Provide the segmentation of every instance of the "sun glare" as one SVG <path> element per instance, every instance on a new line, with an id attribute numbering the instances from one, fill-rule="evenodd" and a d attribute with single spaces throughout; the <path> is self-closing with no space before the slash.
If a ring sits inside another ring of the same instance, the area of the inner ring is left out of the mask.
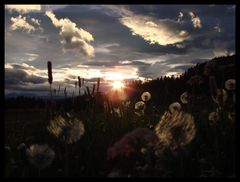
<path id="1" fill-rule="evenodd" d="M 114 81 L 112 84 L 112 88 L 116 90 L 118 90 L 124 88 L 124 83 L 120 81 Z"/>

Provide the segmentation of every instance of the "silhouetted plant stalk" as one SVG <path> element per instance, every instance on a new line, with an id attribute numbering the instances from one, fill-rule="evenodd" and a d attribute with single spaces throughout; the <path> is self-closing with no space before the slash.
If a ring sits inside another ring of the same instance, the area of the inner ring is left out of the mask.
<path id="1" fill-rule="evenodd" d="M 65 98 L 67 98 L 67 91 L 65 86 L 64 93 Z"/>
<path id="2" fill-rule="evenodd" d="M 50 94 L 52 100 L 52 92 L 51 88 L 53 80 L 52 73 L 52 65 L 51 61 L 48 61 L 47 65 L 48 67 L 48 81 L 50 85 Z"/>
<path id="3" fill-rule="evenodd" d="M 78 81 L 79 93 L 79 97 L 81 93 L 81 91 L 80 93 L 81 85 L 81 79 L 79 75 L 78 77 Z"/>
<path id="4" fill-rule="evenodd" d="M 49 61 L 47 62 L 48 72 L 48 80 L 50 87 L 50 118 L 52 118 L 52 84 L 53 80 L 52 73 L 52 65 L 51 61 Z"/>
<path id="5" fill-rule="evenodd" d="M 93 84 L 92 92 L 92 96 L 94 96 L 95 88 L 95 86 L 97 85 Z"/>
<path id="6" fill-rule="evenodd" d="M 97 81 L 97 93 L 99 93 L 100 83 L 100 78 L 98 78 Z"/>
<path id="7" fill-rule="evenodd" d="M 87 89 L 87 93 L 90 98 L 91 95 L 90 90 L 88 86 L 86 87 Z"/>

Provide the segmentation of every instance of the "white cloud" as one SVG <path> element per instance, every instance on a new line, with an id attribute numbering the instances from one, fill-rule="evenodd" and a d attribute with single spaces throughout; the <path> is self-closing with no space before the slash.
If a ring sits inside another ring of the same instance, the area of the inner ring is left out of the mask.
<path id="1" fill-rule="evenodd" d="M 11 30 L 14 30 L 21 29 L 27 32 L 28 33 L 36 31 L 35 27 L 31 25 L 26 21 L 26 17 L 22 17 L 20 14 L 19 16 L 15 18 L 13 17 L 11 17 L 11 21 L 12 23 L 10 27 Z"/>
<path id="2" fill-rule="evenodd" d="M 5 8 L 9 10 L 11 13 L 13 10 L 18 12 L 22 14 L 24 14 L 30 12 L 37 12 L 41 11 L 41 5 L 31 5 L 26 4 L 22 5 L 5 5 Z"/>
<path id="3" fill-rule="evenodd" d="M 192 12 L 189 12 L 189 14 L 191 18 L 191 20 L 193 24 L 194 28 L 202 28 L 201 20 L 200 19 L 197 15 Z"/>
<path id="4" fill-rule="evenodd" d="M 28 57 L 27 58 L 26 60 L 28 61 L 32 61 L 36 60 L 39 56 L 38 54 L 28 53 L 23 54 Z"/>
<path id="5" fill-rule="evenodd" d="M 177 21 L 180 23 L 181 21 L 182 23 L 183 14 L 184 16 L 183 12 L 180 11 L 178 17 Z"/>
<path id="6" fill-rule="evenodd" d="M 213 50 L 213 53 L 215 57 L 228 56 L 234 55 L 236 53 L 234 51 L 230 51 L 226 49 L 221 48 Z"/>
<path id="7" fill-rule="evenodd" d="M 39 26 L 40 26 L 40 20 L 33 18 L 31 18 L 31 21 L 35 24 Z"/>
<path id="8" fill-rule="evenodd" d="M 43 32 L 43 29 L 40 25 L 40 21 L 34 18 L 31 18 L 31 22 L 37 26 L 34 26 L 28 22 L 27 21 L 26 17 L 25 17 L 21 15 L 17 16 L 19 17 L 11 17 L 11 23 L 12 23 L 10 27 L 10 30 L 14 30 L 12 31 L 19 29 L 26 31 L 27 33 L 36 32 L 34 31 L 39 31 Z"/>
<path id="9" fill-rule="evenodd" d="M 73 22 L 67 18 L 61 19 L 57 19 L 55 15 L 51 11 L 47 11 L 46 14 L 51 20 L 53 24 L 55 27 L 59 27 L 60 29 L 59 36 L 60 34 L 60 41 L 63 46 L 63 51 L 77 50 L 85 55 L 89 57 L 93 57 L 94 55 L 94 48 L 88 43 L 94 40 L 93 35 L 81 28 L 79 28 L 75 25 L 77 24 Z"/>
<path id="10" fill-rule="evenodd" d="M 122 24 L 126 26 L 131 30 L 133 35 L 139 35 L 151 44 L 157 43 L 157 44 L 161 45 L 165 45 L 178 43 L 190 38 L 187 31 L 185 30 L 180 30 L 177 22 L 172 20 L 166 19 L 157 20 L 149 16 L 136 15 L 134 16 L 130 16 L 121 18 L 120 20 Z"/>

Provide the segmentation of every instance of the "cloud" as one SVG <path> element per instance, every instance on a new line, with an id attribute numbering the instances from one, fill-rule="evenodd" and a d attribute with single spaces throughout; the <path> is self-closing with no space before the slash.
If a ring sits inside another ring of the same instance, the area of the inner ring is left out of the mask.
<path id="1" fill-rule="evenodd" d="M 192 23 L 195 29 L 196 28 L 202 28 L 201 20 L 200 19 L 197 15 L 192 12 L 189 12 L 189 14 L 191 18 Z"/>
<path id="2" fill-rule="evenodd" d="M 231 51 L 226 49 L 220 48 L 213 50 L 213 53 L 215 57 L 230 56 L 235 54 L 235 51 Z"/>
<path id="3" fill-rule="evenodd" d="M 121 23 L 130 29 L 134 35 L 139 35 L 151 44 L 157 44 L 167 46 L 165 45 L 173 44 L 181 42 L 190 38 L 187 31 L 186 30 L 182 30 L 177 22 L 169 19 L 163 19 L 157 20 L 152 17 L 148 16 L 138 15 L 134 15 L 136 16 L 124 17 L 120 19 Z"/>
<path id="4" fill-rule="evenodd" d="M 26 21 L 26 17 L 22 17 L 20 14 L 19 16 L 15 18 L 13 16 L 11 19 L 12 25 L 11 23 L 10 29 L 14 31 L 14 30 L 21 29 L 27 32 L 28 33 L 30 33 L 36 31 L 35 27 L 31 25 Z"/>
<path id="5" fill-rule="evenodd" d="M 43 28 L 40 25 L 39 20 L 32 18 L 31 19 L 32 22 L 36 25 L 37 25 L 36 27 L 28 23 L 26 17 L 25 17 L 21 15 L 17 16 L 19 17 L 11 17 L 11 23 L 12 23 L 10 27 L 10 30 L 14 31 L 19 29 L 28 32 L 26 33 L 36 32 L 34 31 L 39 31 L 43 32 Z"/>
<path id="6" fill-rule="evenodd" d="M 183 12 L 180 11 L 178 17 L 177 21 L 180 23 L 181 21 L 182 23 L 183 14 L 184 16 Z"/>
<path id="7" fill-rule="evenodd" d="M 88 43 L 94 40 L 93 35 L 81 28 L 79 28 L 75 25 L 77 24 L 73 22 L 67 18 L 61 19 L 57 19 L 55 15 L 51 11 L 47 11 L 46 14 L 51 20 L 53 24 L 55 27 L 59 27 L 60 29 L 59 36 L 60 34 L 60 42 L 63 46 L 63 50 L 65 51 L 72 50 L 77 50 L 85 55 L 85 56 L 92 57 L 94 56 L 94 48 Z"/>
<path id="8" fill-rule="evenodd" d="M 16 11 L 21 14 L 25 14 L 31 12 L 37 12 L 41 11 L 41 5 L 29 5 L 26 4 L 22 5 L 5 5 L 5 8 L 9 10 L 10 12 L 15 11 Z"/>
<path id="9" fill-rule="evenodd" d="M 32 66 L 30 66 L 26 64 L 7 64 L 9 63 L 5 64 L 5 86 L 7 87 L 10 85 L 22 85 L 30 83 L 34 84 L 38 84 L 46 82 L 47 80 L 46 78 L 39 76 L 33 73 L 37 70 L 37 69 Z"/>

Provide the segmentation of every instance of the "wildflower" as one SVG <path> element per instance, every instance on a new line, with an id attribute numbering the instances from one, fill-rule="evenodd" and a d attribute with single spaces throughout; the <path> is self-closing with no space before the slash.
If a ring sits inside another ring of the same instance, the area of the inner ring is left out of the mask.
<path id="1" fill-rule="evenodd" d="M 134 130 L 133 131 L 126 134 L 118 141 L 111 147 L 108 150 L 108 151 L 107 155 L 108 159 L 113 159 L 117 157 L 118 156 L 129 157 L 138 152 L 141 152 L 141 148 L 145 148 L 149 147 L 154 146 L 157 141 L 157 137 L 154 132 L 147 128 L 138 128 Z"/>
<path id="2" fill-rule="evenodd" d="M 225 87 L 226 89 L 231 91 L 235 90 L 236 83 L 235 79 L 228 79 L 225 83 Z"/>
<path id="3" fill-rule="evenodd" d="M 147 100 L 148 102 L 151 98 L 151 94 L 149 92 L 145 92 L 141 95 L 141 99 L 146 102 Z"/>
<path id="4" fill-rule="evenodd" d="M 179 112 L 181 109 L 181 104 L 179 102 L 175 102 L 169 105 L 169 109 L 172 114 L 176 112 Z"/>
<path id="5" fill-rule="evenodd" d="M 51 164 L 55 156 L 55 152 L 50 148 L 49 149 L 48 145 L 43 145 L 33 144 L 35 145 L 31 145 L 26 151 L 26 153 L 31 164 L 32 164 L 36 167 L 40 169 L 41 169 L 45 168 Z"/>
<path id="6" fill-rule="evenodd" d="M 219 114 L 217 113 L 219 112 L 213 112 L 209 113 L 208 119 L 211 121 L 215 122 L 219 120 L 220 118 Z"/>
<path id="7" fill-rule="evenodd" d="M 57 116 L 51 121 L 49 126 L 47 127 L 48 131 L 54 135 L 58 138 L 59 138 L 67 144 L 71 144 L 76 142 L 81 138 L 85 131 L 83 123 L 77 119 L 72 117 L 64 118 L 61 116 Z"/>
<path id="8" fill-rule="evenodd" d="M 217 91 L 215 97 L 212 95 L 212 98 L 215 103 L 220 104 L 225 103 L 228 97 L 227 92 L 223 89 L 217 89 Z"/>
<path id="9" fill-rule="evenodd" d="M 190 143 L 194 138 L 196 133 L 196 130 L 193 116 L 190 114 L 182 112 L 178 112 L 172 115 L 169 111 L 165 112 L 161 118 L 160 122 L 156 125 L 155 130 L 155 132 L 159 139 L 161 149 L 162 151 L 164 147 L 170 147 L 171 150 L 176 149 L 176 147 L 183 147 Z"/>
<path id="10" fill-rule="evenodd" d="M 140 116 L 144 115 L 144 111 L 146 107 L 144 102 L 142 101 L 138 101 L 135 105 L 135 111 L 136 109 L 135 113 L 136 115 L 140 117 Z"/>
<path id="11" fill-rule="evenodd" d="M 185 93 L 181 94 L 180 99 L 183 104 L 187 104 L 189 101 L 189 96 L 188 92 L 183 92 Z"/>
<path id="12" fill-rule="evenodd" d="M 145 110 L 145 103 L 142 101 L 138 101 L 135 105 L 135 109 L 138 110 Z"/>

